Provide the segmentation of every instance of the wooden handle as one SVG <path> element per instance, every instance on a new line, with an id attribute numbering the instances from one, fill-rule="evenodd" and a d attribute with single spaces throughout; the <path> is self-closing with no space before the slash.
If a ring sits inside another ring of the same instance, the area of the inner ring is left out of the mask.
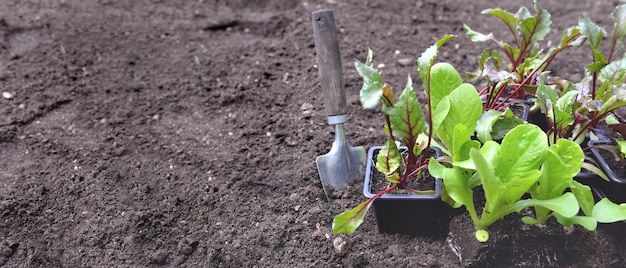
<path id="1" fill-rule="evenodd" d="M 318 67 L 321 87 L 323 93 L 326 116 L 333 116 L 347 114 L 347 110 L 341 61 L 336 28 L 334 18 L 333 11 L 329 10 L 313 11 L 312 16 L 316 54 L 316 59 Z"/>

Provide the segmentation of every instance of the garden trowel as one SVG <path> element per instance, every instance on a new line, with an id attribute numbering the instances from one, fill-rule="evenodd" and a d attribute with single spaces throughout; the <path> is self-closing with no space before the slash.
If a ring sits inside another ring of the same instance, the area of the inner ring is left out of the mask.
<path id="1" fill-rule="evenodd" d="M 325 109 L 329 124 L 335 128 L 335 138 L 330 151 L 326 154 L 317 157 L 316 161 L 318 170 L 325 193 L 330 185 L 335 189 L 343 189 L 350 182 L 362 178 L 366 160 L 366 152 L 362 146 L 352 147 L 347 144 L 343 124 L 348 120 L 346 100 L 342 72 L 342 68 L 336 29 L 333 12 L 329 10 L 314 11 L 312 15 L 317 63 L 324 100 Z"/>

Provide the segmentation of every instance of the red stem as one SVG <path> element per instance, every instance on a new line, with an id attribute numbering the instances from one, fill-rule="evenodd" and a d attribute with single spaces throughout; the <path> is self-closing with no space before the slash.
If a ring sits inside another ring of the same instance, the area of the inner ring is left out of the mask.
<path id="1" fill-rule="evenodd" d="M 517 94 L 525 84 L 527 84 L 531 78 L 535 76 L 535 75 L 543 65 L 547 63 L 550 58 L 549 56 L 546 60 L 545 58 L 544 61 L 527 76 L 517 87 L 512 93 L 507 95 L 508 96 L 493 109 L 497 109 L 502 108 L 502 104 L 503 106 L 511 97 L 512 96 Z"/>
<path id="2" fill-rule="evenodd" d="M 432 110 L 431 93 L 430 95 L 431 90 L 430 85 L 430 71 L 429 71 L 426 76 L 427 82 L 425 83 L 427 91 L 426 98 L 427 96 L 427 102 L 428 112 L 427 110 L 428 124 L 429 126 L 427 144 L 423 151 L 427 152 L 430 150 L 431 142 L 433 134 Z M 424 152 L 417 163 L 424 163 L 426 160 L 425 156 Z M 413 150 L 413 148 L 409 148 L 409 150 Z"/>
<path id="3" fill-rule="evenodd" d="M 596 88 L 598 72 L 594 72 L 592 76 L 592 99 L 596 100 Z"/>
<path id="4" fill-rule="evenodd" d="M 410 173 L 409 174 L 409 175 L 402 179 L 404 179 L 405 180 L 414 176 L 421 171 L 425 170 L 428 166 L 428 164 L 423 164 L 417 168 Z M 426 155 L 426 153 L 422 154 L 425 155 Z"/>

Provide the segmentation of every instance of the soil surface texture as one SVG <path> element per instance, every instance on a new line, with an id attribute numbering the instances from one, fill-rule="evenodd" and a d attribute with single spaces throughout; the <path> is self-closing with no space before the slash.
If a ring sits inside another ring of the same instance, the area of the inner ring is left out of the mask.
<path id="1" fill-rule="evenodd" d="M 385 142 L 379 111 L 363 111 L 359 105 L 358 93 L 362 84 L 353 66 L 354 60 L 364 60 L 368 47 L 374 51 L 374 63 L 381 64 L 386 82 L 401 90 L 410 74 L 420 92 L 421 85 L 414 62 L 427 47 L 447 33 L 459 36 L 443 47 L 438 60 L 451 62 L 463 73 L 477 69 L 477 57 L 488 44 L 474 44 L 463 34 L 463 22 L 477 30 L 507 37 L 505 27 L 494 18 L 479 14 L 483 9 L 498 7 L 514 12 L 523 4 L 532 11 L 532 1 L 440 0 L 395 1 L 373 0 L 127 0 L 4 0 L 0 2 L 0 216 L 0 266 L 11 267 L 386 267 L 457 267 L 461 265 L 442 237 L 416 237 L 378 234 L 372 211 L 355 235 L 333 235 L 330 229 L 333 216 L 364 201 L 361 182 L 356 182 L 348 190 L 332 192 L 330 201 L 325 199 L 314 158 L 328 152 L 334 138 L 333 128 L 327 125 L 316 66 L 311 13 L 321 9 L 334 9 L 339 38 L 350 120 L 345 126 L 348 143 L 368 148 Z M 548 39 L 555 45 L 562 31 L 584 14 L 610 31 L 612 26 L 608 15 L 620 1 L 544 1 L 540 4 L 552 13 L 553 32 Z M 551 72 L 578 82 L 592 56 L 583 49 L 576 49 L 556 57 Z M 606 248 L 594 248 L 581 267 L 618 265 L 614 252 Z"/>

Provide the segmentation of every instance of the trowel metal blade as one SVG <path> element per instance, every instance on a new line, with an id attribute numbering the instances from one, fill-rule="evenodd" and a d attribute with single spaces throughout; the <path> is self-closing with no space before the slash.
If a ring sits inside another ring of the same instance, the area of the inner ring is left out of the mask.
<path id="1" fill-rule="evenodd" d="M 348 184 L 359 179 L 363 179 L 366 160 L 366 153 L 365 148 L 361 146 L 357 147 L 351 147 L 345 144 L 344 146 L 340 146 L 335 142 L 329 153 L 317 157 L 316 161 L 319 174 L 325 191 L 328 186 L 331 186 L 333 189 L 338 190 L 344 189 Z"/>

